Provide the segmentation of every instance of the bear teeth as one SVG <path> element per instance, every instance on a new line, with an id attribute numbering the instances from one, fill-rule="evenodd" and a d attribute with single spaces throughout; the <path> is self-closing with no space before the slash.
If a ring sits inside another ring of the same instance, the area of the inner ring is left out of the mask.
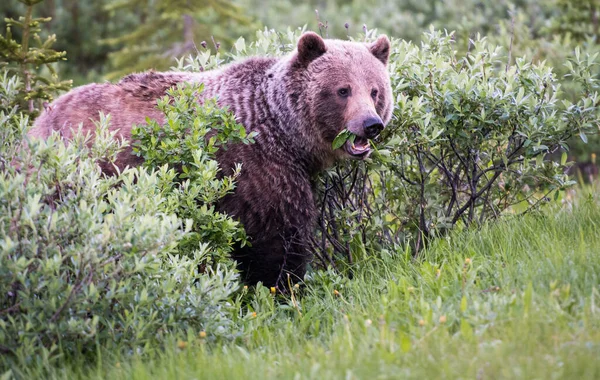
<path id="1" fill-rule="evenodd" d="M 370 151 L 370 142 L 365 138 L 357 136 L 353 142 L 348 141 L 346 145 L 346 151 L 352 156 L 359 158 L 363 158 L 367 156 Z"/>
<path id="2" fill-rule="evenodd" d="M 359 151 L 363 151 L 367 149 L 368 149 L 368 145 L 366 145 L 358 146 L 358 147 L 353 144 L 352 143 L 352 148 L 355 150 Z"/>
<path id="3" fill-rule="evenodd" d="M 369 149 L 370 146 L 369 141 L 363 138 L 357 138 L 352 144 L 352 149 L 354 150 L 361 151 L 361 152 L 366 150 Z M 358 143 L 358 145 L 355 144 Z"/>

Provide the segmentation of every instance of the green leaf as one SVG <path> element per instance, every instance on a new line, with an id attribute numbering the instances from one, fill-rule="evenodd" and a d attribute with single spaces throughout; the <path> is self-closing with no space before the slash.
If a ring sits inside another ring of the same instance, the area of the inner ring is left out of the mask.
<path id="1" fill-rule="evenodd" d="M 241 37 L 235 42 L 234 46 L 237 52 L 239 53 L 245 51 L 246 47 L 245 43 L 245 39 L 242 37 Z"/>
<path id="2" fill-rule="evenodd" d="M 13 378 L 13 375 L 12 370 L 9 369 L 8 371 L 4 373 L 0 376 L 0 380 L 9 380 Z"/>
<path id="3" fill-rule="evenodd" d="M 346 141 L 349 141 L 354 142 L 356 135 L 355 135 L 346 129 L 344 129 L 337 135 L 332 144 L 332 149 L 335 150 L 341 147 L 345 144 Z"/>
<path id="4" fill-rule="evenodd" d="M 461 333 L 466 340 L 472 340 L 473 336 L 473 330 L 471 326 L 466 320 L 467 319 L 463 319 L 461 320 L 460 329 Z"/>
<path id="5" fill-rule="evenodd" d="M 357 259 L 364 259 L 366 256 L 366 250 L 363 242 L 362 241 L 361 235 L 360 233 L 356 233 L 352 238 L 351 242 L 350 243 L 350 248 L 352 253 L 356 260 Z"/>
<path id="6" fill-rule="evenodd" d="M 463 314 L 467 309 L 468 305 L 468 301 L 466 295 L 463 295 L 462 299 L 461 300 L 460 306 L 460 310 Z"/>
<path id="7" fill-rule="evenodd" d="M 401 349 L 403 353 L 409 352 L 411 347 L 411 342 L 410 337 L 409 335 L 405 333 L 401 333 L 400 335 L 400 339 Z"/>
<path id="8" fill-rule="evenodd" d="M 532 303 L 533 295 L 533 286 L 531 282 L 530 281 L 526 289 L 523 297 L 524 303 L 524 311 L 526 315 L 530 313 Z"/>

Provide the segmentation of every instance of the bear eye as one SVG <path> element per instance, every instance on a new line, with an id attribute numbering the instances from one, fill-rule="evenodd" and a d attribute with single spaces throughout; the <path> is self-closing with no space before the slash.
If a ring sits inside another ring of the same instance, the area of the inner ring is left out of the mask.
<path id="1" fill-rule="evenodd" d="M 350 95 L 350 91 L 349 88 L 339 88 L 337 92 L 339 96 L 344 98 L 349 96 Z"/>
<path id="2" fill-rule="evenodd" d="M 378 90 L 376 89 L 372 89 L 371 93 L 371 97 L 374 99 L 376 99 L 378 94 Z"/>

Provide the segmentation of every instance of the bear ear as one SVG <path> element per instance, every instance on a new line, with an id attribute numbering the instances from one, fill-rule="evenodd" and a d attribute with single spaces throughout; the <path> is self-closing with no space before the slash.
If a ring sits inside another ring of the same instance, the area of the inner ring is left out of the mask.
<path id="1" fill-rule="evenodd" d="M 298 60 L 302 65 L 307 66 L 310 62 L 324 54 L 327 50 L 324 40 L 317 34 L 313 32 L 307 32 L 300 37 L 297 47 L 298 51 Z"/>
<path id="2" fill-rule="evenodd" d="M 376 41 L 368 46 L 369 49 L 372 54 L 385 65 L 387 65 L 389 57 L 391 46 L 389 39 L 386 35 L 381 35 Z"/>

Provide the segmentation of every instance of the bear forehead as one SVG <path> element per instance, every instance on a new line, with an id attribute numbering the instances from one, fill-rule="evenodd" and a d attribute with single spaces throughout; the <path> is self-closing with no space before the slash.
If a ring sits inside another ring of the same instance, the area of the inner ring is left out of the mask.
<path id="1" fill-rule="evenodd" d="M 387 72 L 385 65 L 374 56 L 368 48 L 367 44 L 363 43 L 349 41 L 335 40 L 326 40 L 326 52 L 320 57 L 315 60 L 318 62 L 332 64 L 339 66 L 352 68 L 367 67 L 374 69 L 370 71 L 379 73 L 383 72 Z"/>
<path id="2" fill-rule="evenodd" d="M 383 84 L 389 76 L 386 66 L 374 56 L 365 45 L 356 43 L 347 43 L 340 46 L 337 43 L 332 49 L 328 48 L 327 52 L 313 62 L 310 68 L 314 75 L 321 77 L 329 83 L 340 82 L 368 83 L 377 82 Z"/>
<path id="3" fill-rule="evenodd" d="M 332 55 L 341 59 L 355 59 L 359 58 L 363 59 L 367 58 L 379 62 L 383 67 L 383 65 L 369 50 L 366 44 L 348 41 L 332 40 L 326 40 L 326 44 L 327 50 L 325 55 Z"/>

